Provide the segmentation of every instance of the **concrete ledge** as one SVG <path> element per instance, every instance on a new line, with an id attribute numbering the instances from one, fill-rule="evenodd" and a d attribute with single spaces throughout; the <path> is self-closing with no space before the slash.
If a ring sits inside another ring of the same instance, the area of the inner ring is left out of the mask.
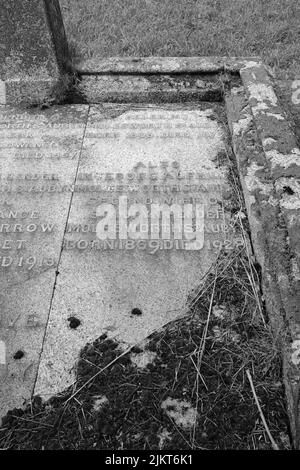
<path id="1" fill-rule="evenodd" d="M 200 57 L 196 56 L 194 57 L 113 57 L 104 59 L 95 57 L 91 59 L 85 60 L 75 66 L 79 75 L 104 74 L 174 74 L 178 73 L 182 74 L 201 73 L 218 73 L 223 72 L 238 73 L 243 66 L 250 61 L 259 61 L 259 57 L 239 58 L 217 57 Z"/>
<path id="2" fill-rule="evenodd" d="M 150 75 L 146 74 L 140 75 L 106 75 L 83 75 L 78 86 L 78 90 L 86 103 L 119 102 L 123 103 L 132 102 L 140 103 L 145 102 L 154 102 L 158 103 L 167 102 L 206 101 L 222 101 L 223 93 L 221 82 L 217 73 L 212 76 L 197 74 L 191 75 Z"/>

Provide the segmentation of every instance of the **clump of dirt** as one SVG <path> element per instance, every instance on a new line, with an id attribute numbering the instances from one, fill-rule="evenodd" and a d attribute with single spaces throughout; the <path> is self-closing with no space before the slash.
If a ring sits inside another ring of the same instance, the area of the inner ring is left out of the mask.
<path id="1" fill-rule="evenodd" d="M 256 393 L 269 430 L 278 447 L 282 449 L 289 449 L 288 425 L 281 371 L 281 356 L 278 346 L 267 325 L 257 298 L 256 276 L 245 248 L 238 252 L 221 253 L 216 263 L 200 288 L 191 295 L 189 315 L 169 324 L 161 330 L 153 334 L 143 343 L 124 351 L 116 341 L 104 335 L 82 350 L 78 364 L 76 384 L 57 396 L 44 403 L 37 397 L 24 409 L 12 410 L 7 415 L 0 430 L 0 447 L 4 449 L 101 449 L 119 450 L 148 449 L 178 450 L 191 449 L 272 449 L 267 431 L 262 422 L 247 375 L 251 374 Z M 148 360 L 137 361 L 137 355 L 144 355 Z"/>
<path id="2" fill-rule="evenodd" d="M 69 326 L 71 329 L 76 329 L 81 325 L 81 321 L 77 318 L 73 316 L 70 316 L 69 318 L 68 316 Z"/>

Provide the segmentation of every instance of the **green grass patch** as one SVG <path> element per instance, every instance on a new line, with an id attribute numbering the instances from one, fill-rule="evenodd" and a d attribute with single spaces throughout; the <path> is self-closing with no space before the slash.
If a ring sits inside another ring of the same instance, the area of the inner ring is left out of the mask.
<path id="1" fill-rule="evenodd" d="M 122 0 L 60 0 L 68 37 L 73 47 L 78 55 L 87 58 L 97 55 L 101 57 L 116 56 L 191 56 L 195 55 L 204 56 L 261 56 L 275 71 L 296 73 L 300 71 L 299 63 L 300 35 L 300 4 L 298 0 Z"/>

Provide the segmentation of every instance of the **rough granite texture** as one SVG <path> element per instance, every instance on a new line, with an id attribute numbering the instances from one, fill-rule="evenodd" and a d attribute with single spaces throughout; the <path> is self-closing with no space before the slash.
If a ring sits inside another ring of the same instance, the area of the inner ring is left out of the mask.
<path id="1" fill-rule="evenodd" d="M 0 75 L 2 92 L 0 104 L 19 103 L 20 95 L 29 104 L 36 101 L 37 87 L 39 87 L 39 94 L 46 96 L 58 79 L 61 72 L 69 69 L 68 58 L 68 48 L 58 0 L 0 0 L 1 11 L 0 28 L 0 35 L 2 46 L 0 50 Z"/>

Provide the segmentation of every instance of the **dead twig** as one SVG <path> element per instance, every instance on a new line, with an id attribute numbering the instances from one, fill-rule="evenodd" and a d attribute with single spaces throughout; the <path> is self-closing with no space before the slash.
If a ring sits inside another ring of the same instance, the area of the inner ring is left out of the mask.
<path id="1" fill-rule="evenodd" d="M 261 419 L 269 438 L 273 448 L 273 450 L 279 450 L 279 448 L 272 436 L 269 428 L 266 421 L 262 410 L 257 396 L 249 369 L 247 369 L 246 372 L 247 377 L 249 381 L 254 398 L 260 415 Z"/>

